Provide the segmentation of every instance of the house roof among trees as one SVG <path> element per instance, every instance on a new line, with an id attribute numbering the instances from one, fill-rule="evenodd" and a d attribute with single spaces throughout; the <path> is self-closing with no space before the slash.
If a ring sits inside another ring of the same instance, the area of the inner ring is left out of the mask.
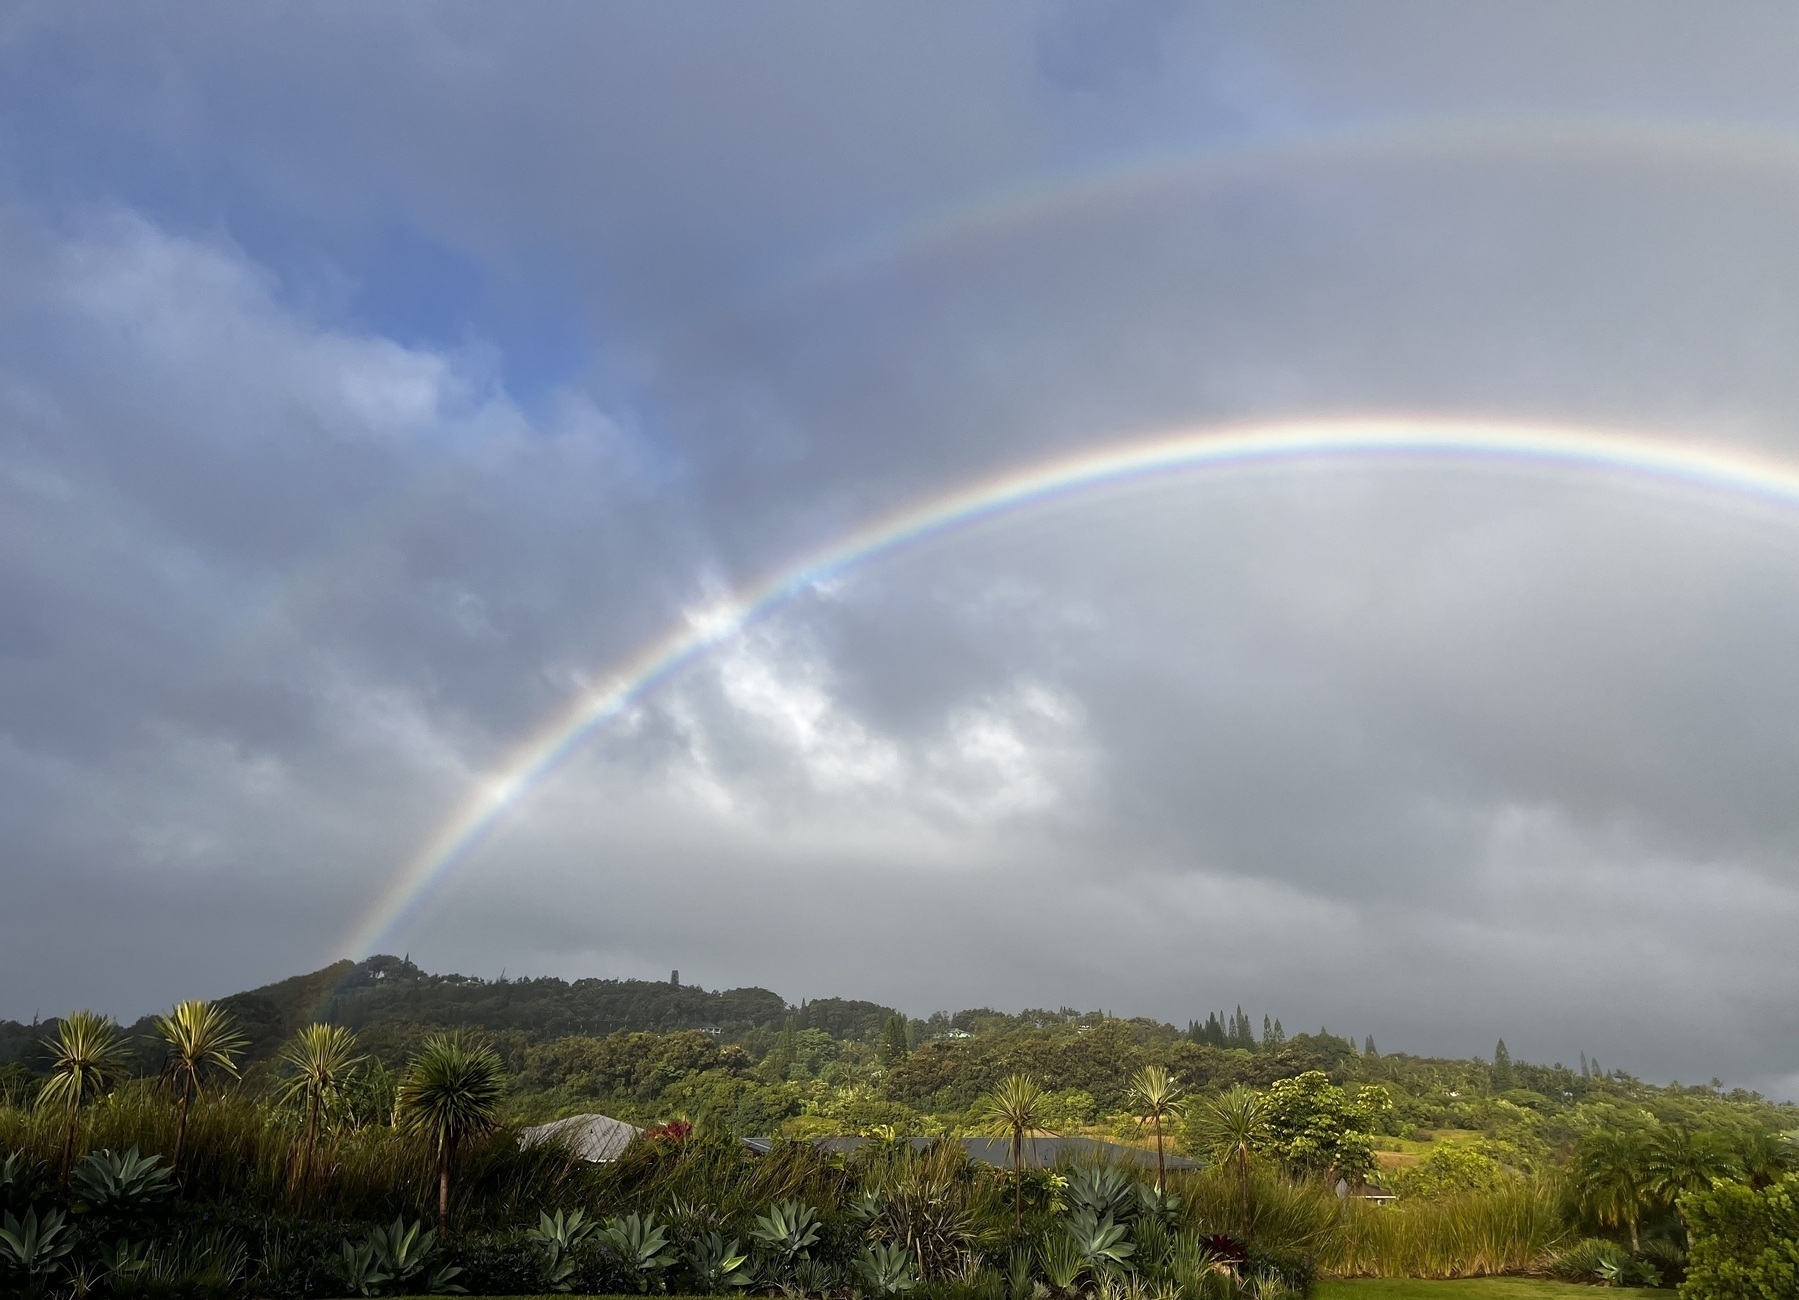
<path id="1" fill-rule="evenodd" d="M 576 1115 L 525 1129 L 521 1135 L 521 1146 L 531 1146 L 552 1139 L 566 1142 L 577 1155 L 590 1162 L 607 1162 L 615 1159 L 642 1130 L 623 1121 L 601 1114 Z"/>

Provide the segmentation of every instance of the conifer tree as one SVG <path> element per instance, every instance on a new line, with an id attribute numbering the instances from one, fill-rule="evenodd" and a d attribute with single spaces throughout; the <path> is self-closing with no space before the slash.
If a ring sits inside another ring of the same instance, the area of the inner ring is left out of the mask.
<path id="1" fill-rule="evenodd" d="M 1273 1026 L 1274 1039 L 1276 1046 L 1282 1044 L 1286 1041 L 1284 1031 L 1279 1018 L 1275 1018 Z"/>
<path id="2" fill-rule="evenodd" d="M 764 1075 L 773 1083 L 785 1080 L 789 1068 L 798 1058 L 798 1030 L 794 1016 L 788 1015 L 785 1020 L 783 1028 L 774 1045 L 765 1059 L 762 1067 Z"/>
<path id="3" fill-rule="evenodd" d="M 882 1050 L 882 1059 L 885 1064 L 892 1065 L 904 1060 L 909 1054 L 906 1017 L 897 1013 L 887 1019 L 885 1030 L 885 1040 Z"/>
<path id="4" fill-rule="evenodd" d="M 1368 1058 L 1375 1058 L 1379 1055 L 1372 1035 L 1366 1035 L 1363 1050 L 1363 1055 Z"/>
<path id="5" fill-rule="evenodd" d="M 1502 1038 L 1496 1044 L 1493 1064 L 1490 1075 L 1492 1091 L 1496 1093 L 1511 1090 L 1515 1085 L 1515 1078 L 1509 1052 Z"/>

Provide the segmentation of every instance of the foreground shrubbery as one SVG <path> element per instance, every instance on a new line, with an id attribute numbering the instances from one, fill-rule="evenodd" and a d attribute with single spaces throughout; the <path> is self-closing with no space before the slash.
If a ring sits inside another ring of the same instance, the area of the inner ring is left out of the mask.
<path id="1" fill-rule="evenodd" d="M 1229 1299 L 1238 1289 L 1267 1296 L 1307 1290 L 1315 1273 L 1452 1276 L 1543 1266 L 1562 1236 L 1553 1193 L 1535 1186 L 1387 1209 L 1340 1198 L 1321 1180 L 1293 1180 L 1258 1162 L 1250 1168 L 1247 1223 L 1239 1178 L 1233 1169 L 1170 1172 L 1166 1194 L 1155 1193 L 1152 1173 L 1094 1167 L 1025 1173 L 1023 1230 L 1015 1230 L 1012 1174 L 973 1163 L 954 1141 L 922 1149 L 874 1143 L 848 1161 L 793 1142 L 759 1155 L 733 1138 L 674 1134 L 637 1142 L 613 1165 L 592 1166 L 549 1144 L 524 1148 L 505 1130 L 468 1144 L 457 1154 L 449 1235 L 436 1239 L 430 1227 L 438 1192 L 433 1152 L 419 1136 L 383 1124 L 318 1134 L 306 1185 L 295 1181 L 307 1128 L 295 1113 L 230 1094 L 192 1108 L 179 1190 L 158 1152 L 173 1149 L 174 1106 L 139 1089 L 89 1107 L 70 1179 L 60 1179 L 57 1114 L 0 1108 L 0 1192 L 24 1254 L 0 1242 L 12 1291 L 127 1295 L 308 1296 L 462 1290 L 475 1294 L 774 1291 L 1003 1300 L 1087 1292 Z"/>
<path id="2" fill-rule="evenodd" d="M 878 1134 L 848 1158 L 793 1139 L 755 1150 L 717 1121 L 660 1123 L 605 1166 L 587 1163 L 554 1141 L 525 1145 L 506 1119 L 504 1060 L 486 1042 L 457 1033 L 424 1036 L 398 1071 L 369 1056 L 343 1026 L 303 1025 L 249 1083 L 238 1077 L 241 1040 L 231 1019 L 209 1003 L 187 1003 L 154 1022 L 168 1053 L 161 1079 L 132 1076 L 131 1051 L 113 1023 L 85 1012 L 58 1023 L 46 1072 L 0 1100 L 0 1292 L 68 1296 L 283 1296 L 584 1292 L 928 1297 L 932 1300 L 1268 1300 L 1309 1290 L 1315 1275 L 1441 1278 L 1543 1270 L 1587 1282 L 1657 1285 L 1681 1280 L 1689 1221 L 1695 1233 L 1692 1294 L 1702 1300 L 1792 1292 L 1793 1144 L 1762 1126 L 1694 1126 L 1596 1099 L 1553 1156 L 1527 1092 L 1488 1101 L 1492 1122 L 1479 1147 L 1443 1145 L 1394 1183 L 1401 1200 L 1384 1207 L 1350 1194 L 1376 1171 L 1375 1128 L 1393 1119 L 1395 1092 L 1386 1085 L 1337 1083 L 1321 1070 L 1195 1097 L 1166 1065 L 1143 1063 L 1115 1089 L 1117 1131 L 1136 1125 L 1153 1145 L 1143 1166 L 1069 1165 L 1051 1172 L 977 1164 L 952 1138 L 914 1145 L 871 1114 L 859 1131 Z M 1016 1071 L 973 1100 L 957 1127 L 1010 1138 L 1015 1161 L 1027 1137 L 1062 1124 L 1072 1098 Z M 1164 1169 L 1170 1142 L 1209 1162 L 1204 1169 Z M 886 1050 L 895 1064 L 906 1054 L 904 1026 L 894 1017 Z M 700 1034 L 674 1045 L 722 1057 Z"/>
<path id="3" fill-rule="evenodd" d="M 1799 1294 L 1799 1175 L 1791 1175 L 1758 1191 L 1742 1184 L 1727 1184 L 1708 1190 L 1689 1193 L 1680 1203 L 1690 1225 L 1691 1243 L 1686 1283 L 1681 1287 L 1682 1300 L 1787 1300 Z"/>

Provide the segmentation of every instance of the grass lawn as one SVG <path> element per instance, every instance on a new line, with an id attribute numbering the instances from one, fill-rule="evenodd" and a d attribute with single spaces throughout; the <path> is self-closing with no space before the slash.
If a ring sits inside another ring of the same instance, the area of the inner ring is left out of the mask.
<path id="1" fill-rule="evenodd" d="M 1600 1300 L 1629 1297 L 1651 1300 L 1671 1293 L 1629 1288 L 1607 1288 L 1543 1279 L 1515 1277 L 1491 1277 L 1452 1280 L 1378 1279 L 1326 1280 L 1318 1282 L 1315 1300 Z"/>

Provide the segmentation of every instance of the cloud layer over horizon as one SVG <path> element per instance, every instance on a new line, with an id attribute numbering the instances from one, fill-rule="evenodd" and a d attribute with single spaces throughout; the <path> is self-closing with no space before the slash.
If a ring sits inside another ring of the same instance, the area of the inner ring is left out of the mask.
<path id="1" fill-rule="evenodd" d="M 98 1006 L 125 1017 L 324 965 L 411 856 L 563 702 L 709 602 L 887 510 L 999 471 L 1166 428 L 1338 414 L 1445 414 L 1614 427 L 1799 459 L 1799 19 L 1562 6 L 1235 9 L 1073 2 L 1043 6 L 666 10 L 583 6 L 15 7 L 0 19 L 0 798 L 9 904 L 0 923 L 0 1016 Z M 1799 990 L 1782 957 L 1799 916 L 1799 514 L 1716 494 L 1546 467 L 1396 459 L 1239 468 L 1087 494 L 938 539 L 817 589 L 718 649 L 535 788 L 391 943 L 431 970 L 658 976 L 933 1008 L 1069 1004 L 1178 1021 L 1235 1004 L 1419 1053 L 1512 1052 L 1799 1095 Z"/>

